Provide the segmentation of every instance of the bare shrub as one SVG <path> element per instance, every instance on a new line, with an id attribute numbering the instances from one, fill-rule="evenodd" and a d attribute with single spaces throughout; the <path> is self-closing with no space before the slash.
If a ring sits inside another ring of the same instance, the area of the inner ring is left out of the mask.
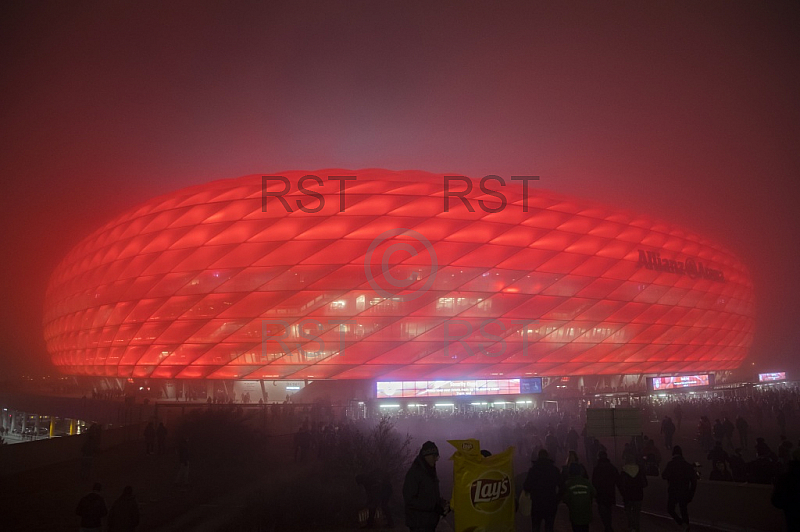
<path id="1" fill-rule="evenodd" d="M 357 520 L 358 512 L 365 505 L 365 493 L 355 480 L 357 474 L 378 469 L 388 475 L 396 485 L 411 461 L 411 436 L 401 436 L 387 417 L 376 424 L 364 423 L 346 425 L 338 434 L 334 441 L 321 451 L 319 460 L 302 464 L 274 474 L 267 485 L 254 494 L 245 504 L 240 520 L 230 524 L 222 531 L 257 532 L 269 532 L 281 530 L 325 530 L 352 527 Z"/>
<path id="2" fill-rule="evenodd" d="M 197 410 L 189 413 L 182 420 L 176 432 L 177 436 L 188 438 L 191 461 L 203 461 L 209 465 L 216 464 L 233 466 L 238 465 L 253 465 L 259 463 L 264 456 L 263 449 L 265 440 L 263 434 L 252 426 L 240 410 L 229 407 Z"/>

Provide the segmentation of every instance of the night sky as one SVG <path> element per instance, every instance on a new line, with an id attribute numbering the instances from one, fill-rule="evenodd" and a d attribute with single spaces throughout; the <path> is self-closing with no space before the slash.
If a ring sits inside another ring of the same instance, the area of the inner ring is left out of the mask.
<path id="1" fill-rule="evenodd" d="M 5 2 L 0 9 L 0 167 L 2 171 L 2 278 L 0 314 L 0 374 L 53 372 L 42 338 L 42 305 L 48 276 L 70 248 L 105 221 L 151 197 L 190 185 L 221 178 L 294 169 L 383 167 L 480 176 L 540 175 L 539 187 L 594 200 L 682 225 L 727 246 L 751 268 L 757 300 L 756 335 L 747 364 L 760 371 L 800 370 L 800 268 L 800 8 L 798 2 L 593 2 L 476 3 L 374 2 Z"/>

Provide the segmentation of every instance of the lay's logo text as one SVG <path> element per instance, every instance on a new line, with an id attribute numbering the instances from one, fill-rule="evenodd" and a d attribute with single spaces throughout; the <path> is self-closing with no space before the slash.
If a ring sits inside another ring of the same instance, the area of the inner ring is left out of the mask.
<path id="1" fill-rule="evenodd" d="M 480 503 L 485 503 L 498 500 L 507 497 L 510 492 L 510 480 L 508 476 L 504 476 L 501 480 L 483 478 L 476 480 L 471 484 L 470 492 L 473 505 Z"/>

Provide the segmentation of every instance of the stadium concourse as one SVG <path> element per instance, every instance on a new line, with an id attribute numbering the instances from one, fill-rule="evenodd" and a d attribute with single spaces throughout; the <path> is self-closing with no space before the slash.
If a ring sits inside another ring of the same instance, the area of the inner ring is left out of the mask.
<path id="1" fill-rule="evenodd" d="M 171 483 L 174 470 L 174 456 L 148 456 L 141 453 L 141 445 L 137 443 L 119 446 L 99 456 L 95 465 L 99 475 L 106 479 L 103 489 L 107 505 L 111 503 L 127 484 L 133 485 L 140 507 L 141 523 L 139 529 L 156 532 L 177 531 L 210 532 L 218 530 L 229 521 L 233 521 L 241 510 L 240 499 L 247 493 L 259 489 L 261 483 L 269 483 L 282 476 L 291 475 L 296 465 L 287 460 L 277 460 L 270 477 L 261 481 L 239 485 L 234 478 L 210 478 L 201 472 L 190 491 L 175 490 Z M 27 473 L 5 478 L 0 487 L 0 506 L 6 509 L 3 513 L 3 530 L 10 532 L 32 532 L 36 531 L 63 532 L 76 530 L 75 506 L 78 500 L 90 487 L 90 483 L 79 481 L 75 473 L 78 467 L 76 459 Z M 666 517 L 645 513 L 642 517 L 643 530 L 656 532 L 677 530 L 675 524 Z M 557 530 L 570 530 L 566 508 L 561 504 L 556 523 Z M 624 530 L 624 517 L 621 509 L 617 508 L 614 513 L 615 530 Z M 450 490 L 446 460 L 442 460 L 441 475 L 443 482 L 443 491 Z M 452 516 L 440 522 L 437 532 L 452 532 Z M 528 518 L 517 516 L 517 531 L 531 530 Z M 284 440 L 277 453 L 291 454 L 289 440 Z M 405 530 L 401 516 L 395 520 L 398 524 L 390 530 Z M 698 526 L 692 530 L 723 530 L 727 529 Z M 336 529 L 341 532 L 361 530 L 355 523 L 351 529 Z M 599 530 L 599 520 L 595 517 L 594 530 Z M 45 482 L 48 486 L 46 491 L 41 489 Z M 314 467 L 312 462 L 301 467 Z M 231 490 L 221 486 L 235 486 Z"/>
<path id="2" fill-rule="evenodd" d="M 241 511 L 241 496 L 317 467 L 314 457 L 297 465 L 291 461 L 294 434 L 311 417 L 312 433 L 321 426 L 338 428 L 374 423 L 384 412 L 374 409 L 370 418 L 355 420 L 313 418 L 313 405 L 282 405 L 282 415 L 257 417 L 270 434 L 268 462 L 244 477 L 230 471 L 193 469 L 190 490 L 175 490 L 171 484 L 175 473 L 175 431 L 170 432 L 167 455 L 144 455 L 143 431 L 140 426 L 131 439 L 112 446 L 111 429 L 103 437 L 108 447 L 95 457 L 93 478 L 103 479 L 105 499 L 110 503 L 126 484 L 133 485 L 142 509 L 142 530 L 217 530 Z M 783 529 L 782 513 L 770 505 L 771 485 L 752 482 L 717 482 L 708 480 L 710 466 L 703 440 L 698 440 L 696 427 L 699 416 L 745 418 L 750 423 L 749 442 L 742 454 L 747 463 L 755 461 L 755 438 L 762 437 L 774 453 L 775 474 L 782 465 L 781 450 L 787 442 L 797 442 L 798 386 L 794 383 L 783 383 L 766 389 L 751 388 L 729 393 L 683 394 L 640 398 L 646 421 L 643 433 L 655 442 L 665 464 L 669 456 L 660 433 L 662 417 L 682 409 L 682 422 L 678 422 L 673 442 L 682 446 L 687 460 L 700 463 L 701 481 L 690 511 L 694 530 L 774 531 Z M 398 411 L 389 416 L 399 433 L 412 435 L 414 452 L 424 440 L 434 440 L 447 458 L 450 439 L 477 437 L 483 448 L 497 452 L 512 444 L 517 447 L 514 464 L 518 490 L 528 465 L 533 442 L 527 441 L 515 427 L 534 426 L 543 435 L 549 425 L 568 434 L 570 425 L 580 432 L 584 419 L 580 408 L 569 408 L 569 401 L 562 401 L 560 412 L 536 408 L 465 412 L 437 410 L 425 415 Z M 74 530 L 74 505 L 91 484 L 78 477 L 79 460 L 77 451 L 49 465 L 5 476 L 0 487 L 0 507 L 15 509 L 3 513 L 4 530 Z M 676 525 L 666 517 L 666 485 L 659 477 L 649 477 L 650 485 L 645 491 L 643 530 L 677 530 Z M 269 411 L 271 405 L 211 405 L 173 402 L 161 405 L 160 415 L 172 429 L 181 409 Z M 99 398 L 85 401 L 96 412 L 116 413 L 125 402 Z M 452 465 L 446 458 L 438 466 L 443 495 L 452 490 Z M 623 440 L 601 439 L 618 467 Z M 71 437 L 11 446 L 15 451 L 50 443 L 69 443 Z M 136 405 L 145 410 L 136 418 L 149 419 L 156 410 L 156 405 Z M 402 524 L 402 508 L 397 485 L 394 503 L 397 514 L 395 521 Z M 564 506 L 559 510 L 558 529 L 569 530 Z M 577 446 L 581 461 L 591 466 L 583 444 Z M 617 508 L 613 516 L 617 527 L 622 530 L 622 510 Z M 518 515 L 518 531 L 531 529 L 526 519 Z M 448 531 L 453 517 L 441 523 L 439 531 Z M 559 448 L 556 465 L 563 465 L 565 453 Z M 358 504 L 363 504 L 363 492 L 353 492 Z M 600 526 L 596 511 L 592 531 Z M 83 399 L 70 400 L 85 407 Z M 51 396 L 51 401 L 71 401 Z M 781 433 L 789 437 L 781 445 Z"/>
<path id="3" fill-rule="evenodd" d="M 239 515 L 243 496 L 296 473 L 296 467 L 314 468 L 313 462 L 298 466 L 285 458 L 291 455 L 291 439 L 277 439 L 271 453 L 276 459 L 270 466 L 270 476 L 243 484 L 234 476 L 212 476 L 200 469 L 194 471 L 192 487 L 188 490 L 175 490 L 172 485 L 175 458 L 172 453 L 163 456 L 142 454 L 142 442 L 131 442 L 111 448 L 97 457 L 94 465 L 96 477 L 104 479 L 103 493 L 109 506 L 125 485 L 133 485 L 141 512 L 140 530 L 209 532 L 219 530 Z M 76 474 L 80 464 L 75 459 L 4 478 L 0 486 L 0 505 L 3 510 L 3 530 L 26 532 L 40 531 L 63 532 L 76 530 L 75 506 L 77 501 L 90 488 L 90 482 L 80 480 Z M 642 517 L 643 530 L 656 532 L 677 530 L 675 524 L 663 515 L 645 513 Z M 445 494 L 451 490 L 449 462 L 442 459 L 439 475 L 442 479 L 442 489 Z M 556 530 L 570 530 L 566 508 L 561 504 L 556 521 Z M 620 507 L 614 511 L 615 529 L 623 530 L 624 516 Z M 452 515 L 441 521 L 437 532 L 453 531 Z M 531 530 L 528 518 L 517 515 L 517 531 Z M 730 530 L 695 525 L 692 530 Z M 521 460 L 517 483 L 521 483 L 525 460 Z M 400 515 L 393 530 L 405 530 Z M 354 523 L 352 528 L 336 529 L 342 531 L 362 529 Z M 733 507 L 730 512 L 747 511 L 744 507 Z M 596 515 L 592 530 L 600 530 Z"/>

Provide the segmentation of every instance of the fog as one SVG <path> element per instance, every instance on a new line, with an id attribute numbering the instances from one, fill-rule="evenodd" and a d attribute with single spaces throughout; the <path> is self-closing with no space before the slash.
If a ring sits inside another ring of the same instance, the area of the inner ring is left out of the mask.
<path id="1" fill-rule="evenodd" d="M 42 305 L 48 276 L 68 250 L 103 222 L 153 196 L 207 180 L 292 169 L 345 168 L 419 169 L 476 176 L 539 175 L 538 187 L 595 200 L 676 223 L 722 243 L 751 268 L 757 300 L 756 334 L 747 365 L 763 371 L 799 368 L 795 355 L 800 339 L 793 307 L 800 293 L 796 270 L 800 222 L 798 198 L 800 95 L 800 5 L 791 2 L 596 4 L 573 3 L 433 4 L 422 2 L 355 2 L 187 3 L 12 3 L 0 7 L 0 98 L 3 253 L 0 372 L 52 372 L 42 337 Z"/>

